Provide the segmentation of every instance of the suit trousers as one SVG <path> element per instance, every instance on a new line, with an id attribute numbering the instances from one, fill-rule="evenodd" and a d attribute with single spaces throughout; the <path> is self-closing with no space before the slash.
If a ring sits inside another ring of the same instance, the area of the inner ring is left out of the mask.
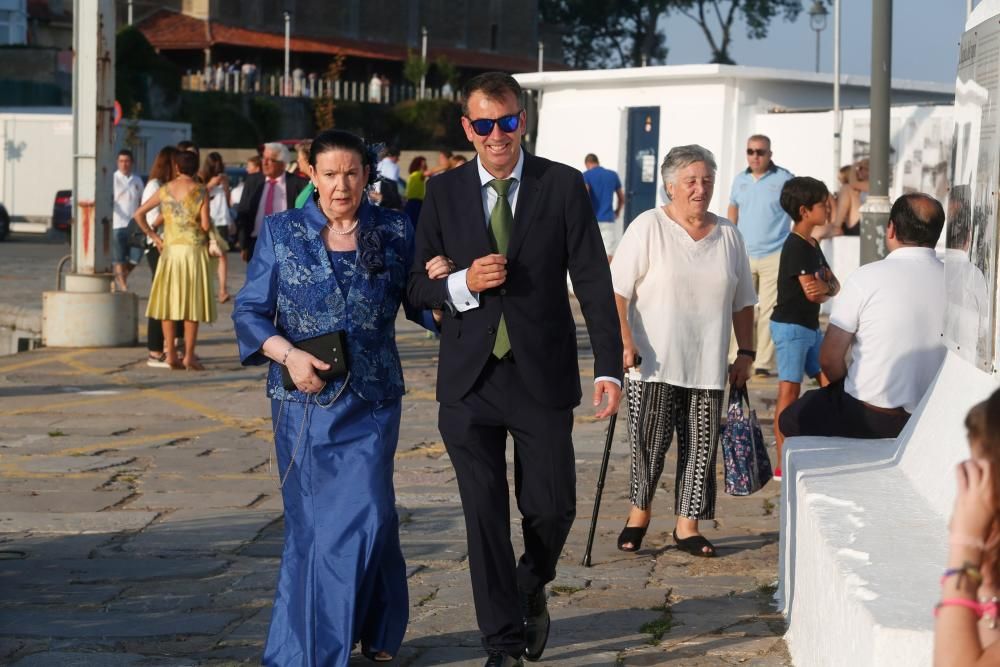
<path id="1" fill-rule="evenodd" d="M 510 356 L 498 360 L 492 356 L 470 392 L 457 402 L 440 405 L 439 427 L 457 477 L 466 522 L 470 571 L 477 618 L 485 647 L 520 656 L 524 649 L 523 617 L 519 603 L 519 591 L 534 592 L 555 578 L 556 564 L 575 517 L 575 456 L 572 442 L 573 410 L 546 408 L 532 399 Z M 507 433 L 513 436 L 515 497 L 522 519 L 524 553 L 516 563 L 510 534 L 510 503 L 506 457 Z"/>

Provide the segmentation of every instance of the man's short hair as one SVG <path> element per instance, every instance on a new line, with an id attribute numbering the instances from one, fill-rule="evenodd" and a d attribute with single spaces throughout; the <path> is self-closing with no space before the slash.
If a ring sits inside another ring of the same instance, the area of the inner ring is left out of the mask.
<path id="1" fill-rule="evenodd" d="M 588 153 L 585 157 L 585 164 L 589 163 L 594 164 L 599 164 L 598 157 L 593 153 Z"/>
<path id="2" fill-rule="evenodd" d="M 748 143 L 752 141 L 761 141 L 766 142 L 769 150 L 770 150 L 771 146 L 771 142 L 770 138 L 766 135 L 760 134 L 755 134 L 748 137 L 747 142 Z"/>
<path id="3" fill-rule="evenodd" d="M 246 159 L 247 164 L 254 164 L 258 168 L 260 168 L 262 163 L 261 157 L 257 155 L 252 155 Z"/>
<path id="4" fill-rule="evenodd" d="M 263 152 L 271 151 L 273 153 L 277 155 L 276 160 L 287 164 L 290 160 L 290 154 L 288 148 L 283 144 L 279 142 L 268 142 L 263 145 Z"/>
<path id="5" fill-rule="evenodd" d="M 488 98 L 494 100 L 502 99 L 508 93 L 512 94 L 520 105 L 522 94 L 522 89 L 516 80 L 508 74 L 503 72 L 488 72 L 478 75 L 468 80 L 463 87 L 462 114 L 468 117 L 469 113 L 468 100 L 474 92 L 479 92 Z"/>
<path id="6" fill-rule="evenodd" d="M 384 149 L 383 153 L 383 157 L 400 157 L 400 151 L 398 147 L 394 146 L 389 146 Z"/>
<path id="7" fill-rule="evenodd" d="M 940 203 L 935 198 L 923 193 L 909 193 L 901 196 L 894 202 L 890 211 L 889 221 L 895 226 L 896 236 L 899 242 L 933 248 L 937 243 L 943 228 L 945 220 L 945 213 Z"/>
<path id="8" fill-rule="evenodd" d="M 820 180 L 810 177 L 794 177 L 785 182 L 782 188 L 779 201 L 782 208 L 791 218 L 796 223 L 801 220 L 801 206 L 810 209 L 818 203 L 825 201 L 829 196 L 829 192 L 825 184 Z"/>
<path id="9" fill-rule="evenodd" d="M 182 140 L 176 144 L 177 149 L 183 151 L 188 151 L 199 152 L 197 145 L 193 141 L 187 140 Z"/>
<path id="10" fill-rule="evenodd" d="M 118 151 L 117 157 L 121 157 L 123 156 L 127 157 L 134 162 L 134 158 L 133 154 L 130 150 L 126 149 L 122 149 Z"/>

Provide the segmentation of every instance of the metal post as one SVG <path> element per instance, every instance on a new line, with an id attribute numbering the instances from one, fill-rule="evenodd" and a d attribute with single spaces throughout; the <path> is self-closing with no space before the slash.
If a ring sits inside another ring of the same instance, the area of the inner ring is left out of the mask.
<path id="1" fill-rule="evenodd" d="M 544 42 L 540 41 L 538 43 L 538 64 L 537 71 L 542 73 L 543 69 L 544 49 Z"/>
<path id="2" fill-rule="evenodd" d="M 128 0 L 127 9 L 127 22 L 129 26 L 133 26 L 133 0 Z"/>
<path id="3" fill-rule="evenodd" d="M 833 67 L 834 71 L 833 100 L 834 129 L 833 154 L 834 169 L 832 183 L 836 184 L 841 162 L 841 154 L 842 146 L 841 141 L 842 121 L 840 103 L 840 89 L 841 45 L 840 41 L 841 29 L 841 0 L 834 0 L 834 48 Z"/>
<path id="4" fill-rule="evenodd" d="M 818 73 L 819 72 L 820 58 L 820 31 L 816 30 L 815 62 L 815 72 Z"/>
<path id="5" fill-rule="evenodd" d="M 73 272 L 65 277 L 65 291 L 44 292 L 42 296 L 43 312 L 43 343 L 53 347 L 95 347 L 134 344 L 137 337 L 137 296 L 133 293 L 113 293 L 109 291 L 111 281 L 109 256 L 111 247 L 114 156 L 114 108 L 115 0 L 74 0 L 73 43 L 73 130 L 75 221 L 72 227 Z"/>
<path id="6" fill-rule="evenodd" d="M 419 94 L 419 99 L 423 100 L 425 96 L 425 86 L 427 55 L 427 45 L 428 33 L 427 29 L 424 25 L 421 29 L 421 59 L 425 72 L 421 76 Z"/>
<path id="7" fill-rule="evenodd" d="M 283 89 L 282 94 L 286 96 L 290 94 L 290 11 L 283 12 L 285 33 L 284 36 L 284 70 Z"/>
<path id="8" fill-rule="evenodd" d="M 889 176 L 891 59 L 892 21 L 892 0 L 874 0 L 872 14 L 872 39 L 870 145 L 870 193 L 861 211 L 861 238 L 860 261 L 862 265 L 881 259 L 886 255 L 885 235 L 890 207 L 888 194 Z"/>

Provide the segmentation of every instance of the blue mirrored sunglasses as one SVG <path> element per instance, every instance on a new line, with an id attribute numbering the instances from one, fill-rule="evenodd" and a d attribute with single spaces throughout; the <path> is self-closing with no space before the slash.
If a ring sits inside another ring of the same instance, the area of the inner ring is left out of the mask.
<path id="1" fill-rule="evenodd" d="M 506 115 L 497 119 L 482 119 L 472 120 L 470 117 L 469 121 L 475 133 L 481 136 L 488 136 L 493 132 L 494 125 L 499 124 L 501 130 L 506 133 L 510 133 L 516 131 L 519 126 L 519 118 L 521 111 L 517 113 Z"/>

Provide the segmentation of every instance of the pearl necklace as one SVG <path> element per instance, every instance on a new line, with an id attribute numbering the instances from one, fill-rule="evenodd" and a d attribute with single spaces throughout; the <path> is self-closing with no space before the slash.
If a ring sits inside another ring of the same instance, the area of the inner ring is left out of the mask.
<path id="1" fill-rule="evenodd" d="M 350 234 L 354 232 L 357 228 L 359 224 L 359 219 L 356 219 L 353 224 L 350 228 L 343 231 L 338 230 L 332 226 L 332 222 L 328 222 L 326 225 L 330 232 L 337 235 L 345 236 Z"/>

